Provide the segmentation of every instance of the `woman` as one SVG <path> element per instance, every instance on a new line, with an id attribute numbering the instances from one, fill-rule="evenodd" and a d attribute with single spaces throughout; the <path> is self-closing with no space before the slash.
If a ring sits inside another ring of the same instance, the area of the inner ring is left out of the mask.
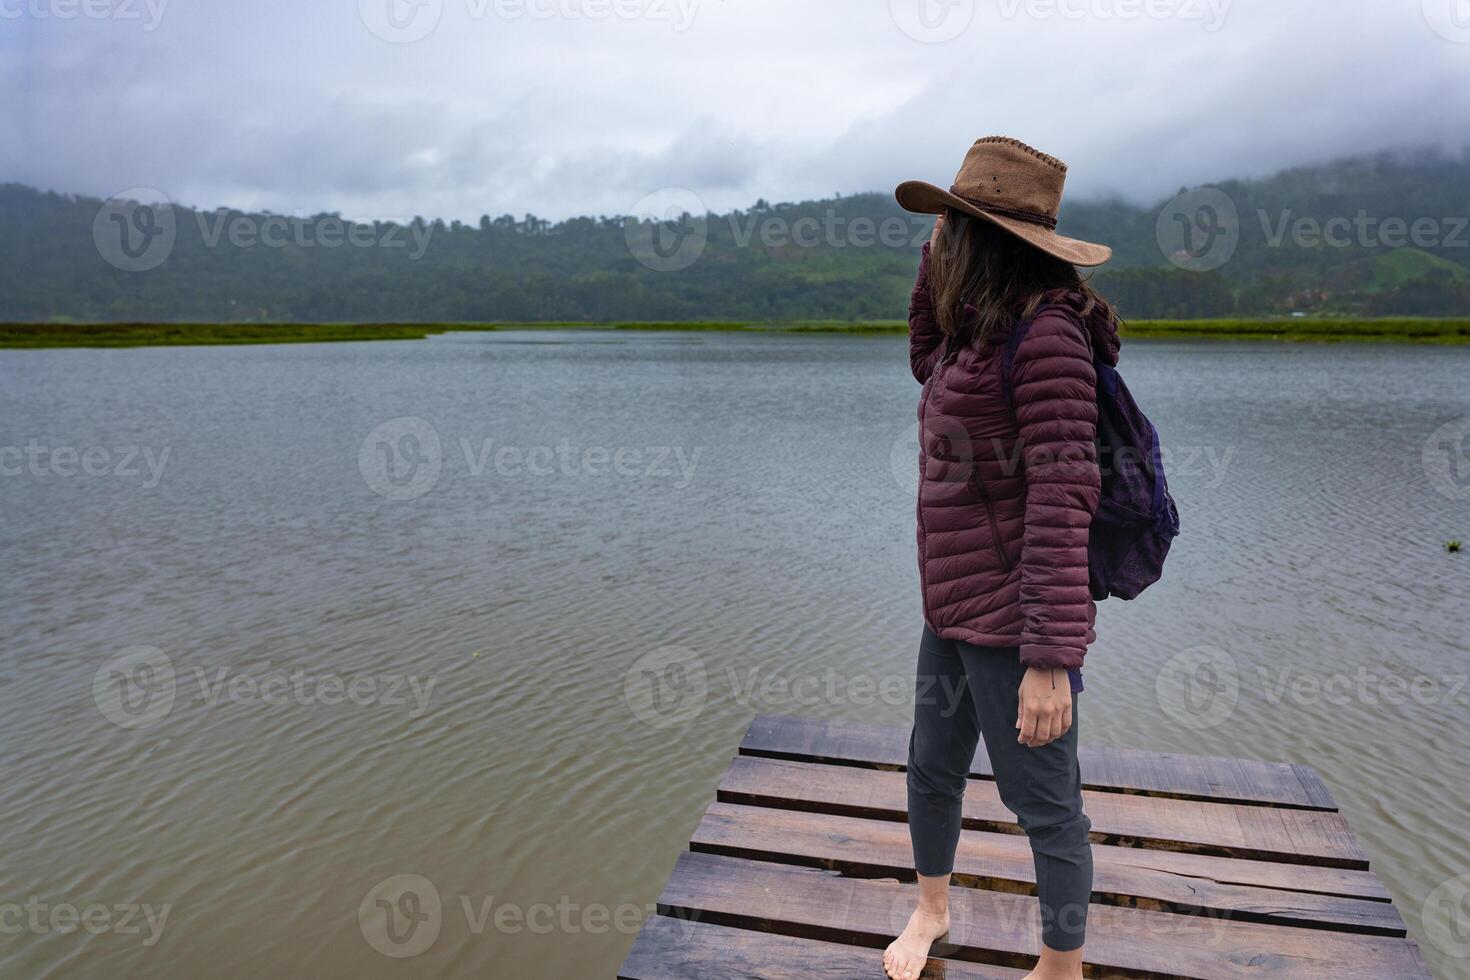
<path id="1" fill-rule="evenodd" d="M 914 375 L 921 384 L 918 543 L 925 626 L 918 658 L 915 716 L 908 761 L 909 824 L 918 879 L 917 908 L 883 959 L 890 978 L 913 980 L 921 974 L 932 943 L 949 931 L 948 886 L 961 825 L 961 801 L 978 740 L 983 736 L 1001 799 L 1014 812 L 1033 849 L 1043 948 L 1032 978 L 1080 978 L 1092 873 L 1089 824 L 1082 808 L 1074 698 L 1094 620 L 1087 557 L 1089 526 L 1099 500 L 1095 358 L 1116 364 L 1119 341 L 1112 309 L 1080 277 L 1075 267 L 1101 265 L 1112 250 L 1055 234 L 1066 167 L 1062 162 L 1008 137 L 988 137 L 972 146 L 950 192 L 915 180 L 897 188 L 898 203 L 913 212 L 939 214 L 930 243 L 925 245 L 910 310 L 910 358 Z M 1011 330 L 1023 322 L 1030 324 L 1012 345 Z"/>

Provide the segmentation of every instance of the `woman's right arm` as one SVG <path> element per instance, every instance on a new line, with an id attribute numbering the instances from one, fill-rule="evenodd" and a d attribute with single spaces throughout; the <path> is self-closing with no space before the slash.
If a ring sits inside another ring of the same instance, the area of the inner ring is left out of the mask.
<path id="1" fill-rule="evenodd" d="M 928 279 L 932 241 L 923 246 L 920 265 L 909 308 L 909 329 L 911 367 L 916 380 L 922 384 L 926 383 L 942 348 L 943 336 L 934 314 L 934 307 Z"/>

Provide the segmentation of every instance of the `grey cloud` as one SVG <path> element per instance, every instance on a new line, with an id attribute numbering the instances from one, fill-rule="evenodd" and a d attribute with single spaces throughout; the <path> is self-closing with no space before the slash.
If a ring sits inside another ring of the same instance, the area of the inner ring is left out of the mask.
<path id="1" fill-rule="evenodd" d="M 1418 0 L 1233 0 L 1218 31 L 1184 20 L 1064 19 L 982 1 L 967 32 L 944 44 L 919 44 L 896 27 L 885 0 L 749 0 L 700 4 L 692 29 L 678 34 L 661 24 L 476 20 L 450 0 L 438 31 L 414 45 L 391 45 L 371 35 L 356 18 L 355 4 L 308 5 L 261 0 L 248 6 L 170 5 L 156 32 L 125 24 L 21 21 L 0 42 L 0 82 L 23 97 L 0 102 L 0 179 L 104 196 L 134 185 L 157 187 L 184 203 L 397 218 L 417 214 L 472 220 L 481 213 L 612 214 L 659 187 L 688 187 L 714 208 L 889 188 L 909 176 L 946 180 L 971 139 L 990 132 L 1016 135 L 1069 160 L 1071 193 L 1149 201 L 1194 184 L 1389 147 L 1451 143 L 1470 129 L 1470 46 L 1448 42 L 1430 30 Z M 1114 0 L 1068 0 L 1072 9 L 1103 10 Z"/>

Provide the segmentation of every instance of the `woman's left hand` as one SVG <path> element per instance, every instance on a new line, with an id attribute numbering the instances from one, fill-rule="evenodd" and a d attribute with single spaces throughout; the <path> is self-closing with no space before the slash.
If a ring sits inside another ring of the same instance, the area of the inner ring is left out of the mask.
<path id="1" fill-rule="evenodd" d="M 1016 723 L 1019 743 L 1035 749 L 1059 738 L 1070 730 L 1073 722 L 1073 705 L 1070 679 L 1066 671 L 1060 668 L 1028 668 L 1022 680 L 1018 694 L 1018 717 Z"/>

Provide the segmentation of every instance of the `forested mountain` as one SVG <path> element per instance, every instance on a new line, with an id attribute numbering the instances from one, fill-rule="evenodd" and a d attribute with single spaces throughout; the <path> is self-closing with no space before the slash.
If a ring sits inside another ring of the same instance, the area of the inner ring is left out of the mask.
<path id="1" fill-rule="evenodd" d="M 902 212 L 885 192 L 679 218 L 657 224 L 618 217 L 583 217 L 560 222 L 485 216 L 476 225 L 417 219 L 405 225 L 349 222 L 329 213 L 304 217 L 111 203 L 0 184 L 0 320 L 320 321 L 659 320 L 861 320 L 902 318 L 927 220 Z M 1129 318 L 1312 313 L 1470 315 L 1470 157 L 1399 153 L 1357 158 L 1284 172 L 1263 180 L 1226 182 L 1146 209 L 1119 202 L 1068 202 L 1061 219 L 1062 233 L 1114 245 L 1116 259 L 1095 278 Z"/>

